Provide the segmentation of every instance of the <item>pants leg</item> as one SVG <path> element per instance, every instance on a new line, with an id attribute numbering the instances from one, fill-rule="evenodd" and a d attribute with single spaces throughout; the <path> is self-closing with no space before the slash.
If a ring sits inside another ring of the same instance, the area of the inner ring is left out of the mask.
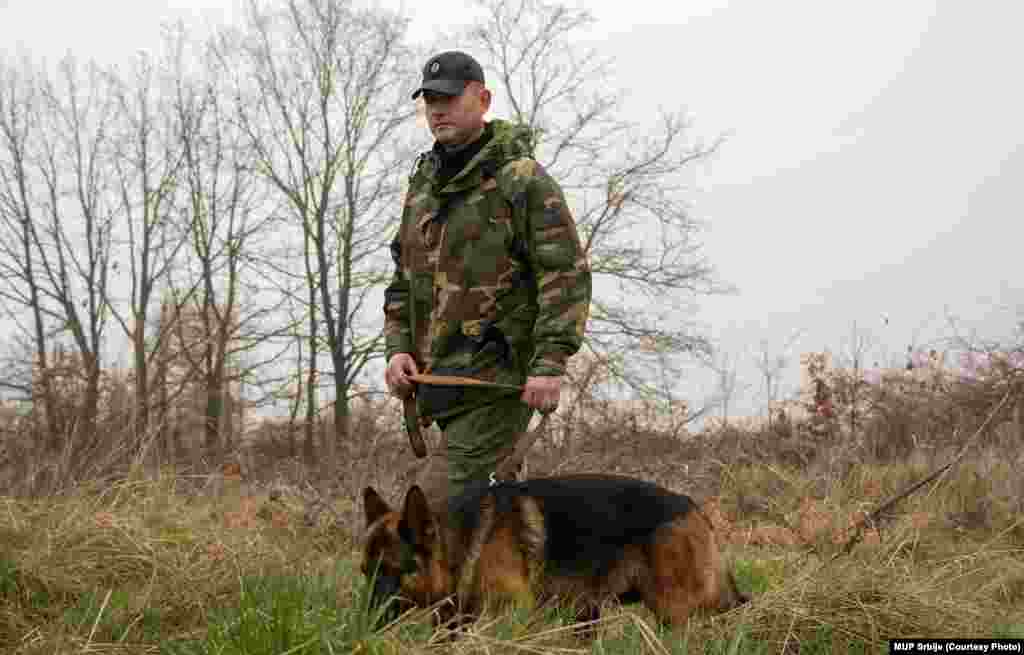
<path id="1" fill-rule="evenodd" d="M 426 495 L 432 511 L 441 516 L 446 514 L 448 499 L 457 495 L 472 481 L 488 478 L 502 460 L 509 455 L 516 440 L 525 432 L 533 415 L 533 410 L 521 402 L 518 396 L 509 396 L 493 403 L 450 418 L 443 427 L 441 442 L 422 473 L 420 485 Z"/>
<path id="2" fill-rule="evenodd" d="M 431 449 L 426 463 L 418 478 L 417 483 L 423 491 L 433 514 L 440 517 L 444 515 L 447 508 L 448 486 L 448 478 L 449 470 L 447 456 L 447 438 L 445 433 L 442 429 L 439 441 L 436 448 Z"/>

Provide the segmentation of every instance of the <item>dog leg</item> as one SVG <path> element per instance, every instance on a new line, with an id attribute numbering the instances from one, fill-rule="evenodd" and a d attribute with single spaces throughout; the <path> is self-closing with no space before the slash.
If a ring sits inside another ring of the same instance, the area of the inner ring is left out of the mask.
<path id="1" fill-rule="evenodd" d="M 494 605 L 511 605 L 531 612 L 536 606 L 535 594 L 537 590 L 533 588 L 529 563 L 518 543 L 514 526 L 507 524 L 503 524 L 494 528 L 490 538 L 480 551 L 478 566 L 479 594 L 487 603 Z"/>
<path id="2" fill-rule="evenodd" d="M 579 624 L 586 624 L 574 627 L 574 636 L 582 641 L 590 641 L 594 639 L 596 635 L 596 623 L 601 617 L 601 609 L 599 601 L 591 599 L 580 599 L 576 605 L 575 621 Z"/>
<path id="3" fill-rule="evenodd" d="M 664 622 L 675 625 L 684 624 L 697 609 L 715 610 L 720 604 L 721 586 L 719 577 L 722 571 L 721 559 L 709 524 L 699 513 L 692 513 L 660 529 L 651 549 L 649 572 L 640 587 L 641 595 L 646 605 Z"/>

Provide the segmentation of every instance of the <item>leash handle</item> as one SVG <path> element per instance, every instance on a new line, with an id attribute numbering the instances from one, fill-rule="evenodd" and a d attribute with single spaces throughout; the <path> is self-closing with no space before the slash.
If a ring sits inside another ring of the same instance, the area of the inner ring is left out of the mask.
<path id="1" fill-rule="evenodd" d="M 554 408 L 546 410 L 539 410 L 542 418 L 534 430 L 525 432 L 517 439 L 512 452 L 496 469 L 492 476 L 505 477 L 512 473 L 511 468 L 523 459 L 525 455 L 544 431 L 553 412 Z M 415 383 L 442 386 L 462 386 L 492 388 L 519 391 L 523 390 L 524 386 L 485 381 L 470 377 L 427 374 L 415 374 L 407 377 Z M 413 442 L 413 448 L 418 456 L 417 446 Z M 409 406 L 407 400 L 406 413 L 408 418 Z M 415 403 L 411 409 L 415 414 Z M 414 437 L 410 432 L 410 441 Z M 425 445 L 423 451 L 425 455 Z"/>
<path id="2" fill-rule="evenodd" d="M 475 378 L 460 376 L 441 375 L 429 374 L 416 374 L 408 376 L 408 379 L 416 383 L 438 386 L 459 386 L 480 387 L 521 391 L 523 390 L 523 386 L 486 381 Z"/>
<path id="3" fill-rule="evenodd" d="M 417 458 L 423 458 L 427 456 L 427 448 L 420 428 L 419 419 L 417 412 L 415 394 L 409 394 L 403 401 L 403 410 L 405 426 L 412 450 Z"/>

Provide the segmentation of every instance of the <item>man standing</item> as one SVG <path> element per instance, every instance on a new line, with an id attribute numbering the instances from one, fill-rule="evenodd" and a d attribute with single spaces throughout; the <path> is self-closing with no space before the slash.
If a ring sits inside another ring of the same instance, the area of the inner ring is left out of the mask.
<path id="1" fill-rule="evenodd" d="M 533 135 L 529 128 L 500 120 L 483 121 L 492 101 L 480 65 L 468 54 L 451 50 L 432 57 L 423 68 L 423 80 L 412 99 L 423 95 L 429 128 L 436 141 L 432 149 L 418 158 L 404 203 L 401 225 L 390 249 L 397 268 L 385 293 L 387 384 L 394 395 L 405 398 L 414 390 L 408 376 L 421 372 L 464 376 L 525 387 L 521 395 L 488 388 L 457 388 L 422 385 L 416 390 L 418 415 L 436 420 L 443 433 L 441 446 L 428 463 L 421 483 L 434 510 L 441 512 L 468 482 L 488 476 L 527 426 L 535 410 L 550 411 L 557 407 L 566 362 L 581 346 L 591 295 L 591 277 L 588 262 L 560 187 L 533 157 Z"/>

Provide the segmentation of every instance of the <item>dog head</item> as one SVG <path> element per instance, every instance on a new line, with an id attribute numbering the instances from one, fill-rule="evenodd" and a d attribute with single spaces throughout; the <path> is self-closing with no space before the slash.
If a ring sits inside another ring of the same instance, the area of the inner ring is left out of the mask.
<path id="1" fill-rule="evenodd" d="M 451 594 L 454 590 L 453 578 L 449 570 L 440 525 L 429 509 L 425 495 L 418 486 L 413 486 L 406 495 L 401 513 L 394 511 L 373 488 L 367 487 L 363 494 L 366 523 L 366 535 L 361 569 L 364 575 L 374 578 L 370 605 L 375 608 L 391 601 L 382 619 L 388 623 L 410 606 L 427 607 Z"/>

